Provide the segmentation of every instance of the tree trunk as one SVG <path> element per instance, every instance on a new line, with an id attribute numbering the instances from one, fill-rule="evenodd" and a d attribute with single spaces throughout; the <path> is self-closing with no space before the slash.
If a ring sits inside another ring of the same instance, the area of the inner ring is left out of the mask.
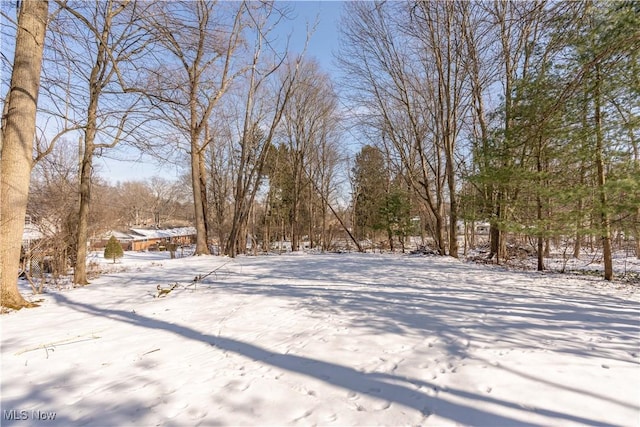
<path id="1" fill-rule="evenodd" d="M 389 245 L 390 251 L 393 253 L 395 249 L 394 245 L 393 232 L 391 228 L 389 227 L 387 227 L 387 237 Z"/>
<path id="2" fill-rule="evenodd" d="M 91 180 L 93 156 L 95 149 L 95 139 L 97 132 L 98 105 L 103 83 L 100 79 L 100 74 L 104 71 L 105 49 L 104 44 L 99 44 L 95 62 L 89 78 L 89 102 L 87 110 L 87 122 L 84 135 L 84 151 L 81 163 L 80 176 L 80 202 L 78 220 L 75 268 L 74 269 L 74 284 L 83 286 L 88 284 L 88 280 L 86 267 L 88 235 L 88 228 L 91 192 Z"/>
<path id="3" fill-rule="evenodd" d="M 438 254 L 443 256 L 446 255 L 446 251 L 444 233 L 445 221 L 442 214 L 442 209 L 440 205 L 437 210 L 434 214 L 435 222 L 435 229 L 434 236 L 438 250 Z"/>
<path id="4" fill-rule="evenodd" d="M 582 247 L 582 239 L 584 224 L 583 225 L 584 199 L 581 194 L 578 199 L 577 206 L 576 235 L 574 244 L 573 257 L 579 259 Z M 588 123 L 588 91 L 585 90 L 582 110 L 581 121 L 582 129 L 587 129 Z M 581 188 L 584 186 L 586 177 L 585 178 L 587 168 L 585 164 L 585 159 L 580 159 L 579 182 Z M 585 149 L 586 142 L 583 142 L 582 148 Z"/>
<path id="5" fill-rule="evenodd" d="M 191 161 L 191 174 L 193 190 L 195 223 L 196 233 L 196 244 L 195 255 L 210 255 L 207 243 L 207 232 L 204 201 L 203 196 L 202 181 L 200 175 L 201 174 L 200 161 L 201 156 L 198 141 L 198 135 L 194 134 L 191 138 L 191 151 L 190 155 Z"/>
<path id="6" fill-rule="evenodd" d="M 537 271 L 544 271 L 544 238 L 542 228 L 543 230 L 543 206 L 542 197 L 539 190 L 542 188 L 542 163 L 541 159 L 542 153 L 542 141 L 540 137 L 538 149 L 536 168 L 538 175 L 538 188 L 536 192 L 537 212 L 538 233 L 537 242 Z"/>
<path id="7" fill-rule="evenodd" d="M 85 148 L 81 165 L 80 188 L 80 201 L 77 231 L 76 236 L 77 240 L 76 249 L 76 259 L 74 271 L 74 284 L 83 286 L 88 284 L 87 270 L 86 266 L 87 254 L 88 230 L 91 190 L 91 172 L 94 148 L 93 143 L 95 136 L 95 118 L 96 110 L 93 110 L 93 121 L 89 118 L 89 123 L 93 122 L 93 125 L 88 125 L 85 135 Z"/>
<path id="8" fill-rule="evenodd" d="M 237 172 L 238 176 L 236 180 L 236 188 L 234 192 L 235 199 L 233 213 L 233 218 L 231 223 L 231 227 L 226 244 L 225 250 L 225 254 L 232 258 L 239 254 L 239 240 L 241 233 L 242 210 L 244 209 L 244 201 L 246 196 L 246 192 L 243 185 L 242 176 L 242 168 Z M 243 166 L 243 162 L 241 162 L 241 166 Z"/>
<path id="9" fill-rule="evenodd" d="M 583 220 L 582 218 L 584 206 L 584 202 L 582 197 L 580 196 L 578 200 L 577 212 L 576 229 L 574 245 L 573 252 L 573 257 L 579 260 L 582 246 L 582 232 L 583 226 L 582 222 Z M 582 175 L 581 177 L 581 185 L 582 183 Z"/>
<path id="10" fill-rule="evenodd" d="M 297 189 L 298 185 L 294 184 L 295 189 L 294 191 L 290 217 L 291 236 L 291 240 L 292 252 L 299 251 L 300 241 L 300 234 L 299 211 L 299 195 Z"/>
<path id="11" fill-rule="evenodd" d="M 640 261 L 640 206 L 636 211 L 635 221 L 634 226 L 634 230 L 635 246 L 636 256 Z"/>
<path id="12" fill-rule="evenodd" d="M 608 201 L 605 186 L 606 180 L 603 155 L 603 138 L 601 107 L 601 97 L 600 93 L 601 79 L 600 68 L 596 65 L 596 78 L 594 90 L 594 97 L 596 141 L 596 149 L 595 158 L 597 170 L 597 178 L 600 203 L 600 218 L 601 238 L 603 250 L 604 272 L 604 279 L 610 281 L 613 279 L 612 253 L 611 243 L 610 220 L 608 212 Z"/>
<path id="13" fill-rule="evenodd" d="M 32 163 L 32 155 L 36 124 L 36 113 L 48 12 L 48 0 L 38 1 L 34 0 L 20 2 L 16 43 L 10 89 L 5 104 L 7 116 L 3 117 L 0 168 L 0 234 L 2 238 L 0 242 L 0 301 L 3 307 L 18 309 L 31 306 L 19 293 L 17 284 L 22 237 L 26 212 Z"/>
<path id="14" fill-rule="evenodd" d="M 207 254 L 211 253 L 208 249 L 209 229 L 209 204 L 207 194 L 207 174 L 205 162 L 205 153 L 203 149 L 199 154 L 199 170 L 200 188 L 202 205 L 202 209 L 204 228 L 204 233 L 205 241 L 207 248 Z"/>
<path id="15" fill-rule="evenodd" d="M 322 240 L 321 244 L 322 252 L 328 251 L 329 247 L 328 239 L 327 220 L 327 214 L 325 205 L 323 203 L 321 210 L 321 230 L 322 228 L 321 235 L 321 240 Z M 640 250 L 638 253 L 638 258 L 640 258 Z M 638 243 L 640 246 L 640 241 Z"/>
<path id="16" fill-rule="evenodd" d="M 450 147 L 447 151 L 447 163 L 446 167 L 447 171 L 447 179 L 448 183 L 450 204 L 449 227 L 449 255 L 455 258 L 459 258 L 458 235 L 457 231 L 458 213 L 458 204 L 456 192 L 456 185 L 454 164 L 453 151 L 453 147 Z"/>
<path id="17" fill-rule="evenodd" d="M 500 228 L 500 222 L 502 219 L 502 207 L 503 195 L 502 191 L 499 191 L 496 199 L 495 218 L 490 223 L 490 253 L 487 259 L 492 259 L 495 255 L 496 259 L 496 264 L 500 264 L 501 253 L 503 237 Z"/>

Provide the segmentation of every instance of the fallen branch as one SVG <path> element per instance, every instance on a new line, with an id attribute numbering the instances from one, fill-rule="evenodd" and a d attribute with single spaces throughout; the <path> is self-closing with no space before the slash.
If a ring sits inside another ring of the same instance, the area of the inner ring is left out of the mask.
<path id="1" fill-rule="evenodd" d="M 75 337 L 44 344 L 41 344 L 37 346 L 28 348 L 15 353 L 15 355 L 20 355 L 25 353 L 42 349 L 48 352 L 49 349 L 53 349 L 55 346 L 59 346 L 72 344 L 101 338 L 93 333 L 90 334 L 92 335 L 88 337 L 85 335 L 79 335 Z"/>
<path id="2" fill-rule="evenodd" d="M 180 285 L 176 282 L 177 283 L 174 283 L 172 287 L 163 289 L 160 285 L 157 285 L 157 293 L 156 298 L 159 298 L 167 295 L 177 287 Z"/>
<path id="3" fill-rule="evenodd" d="M 214 274 L 220 269 L 228 264 L 228 262 L 217 267 L 208 273 L 204 275 L 199 275 L 194 277 L 193 283 L 195 283 L 202 280 L 211 275 Z"/>
<path id="4" fill-rule="evenodd" d="M 194 291 L 197 290 L 197 283 L 205 279 L 205 278 L 214 274 L 219 270 L 228 264 L 228 262 L 217 267 L 206 274 L 202 275 L 202 274 L 195 276 L 193 280 L 189 284 L 185 285 L 176 282 L 171 286 L 167 288 L 162 288 L 160 284 L 156 286 L 157 292 L 154 298 L 158 298 L 163 297 L 167 295 L 179 286 L 185 289 L 192 286 Z"/>

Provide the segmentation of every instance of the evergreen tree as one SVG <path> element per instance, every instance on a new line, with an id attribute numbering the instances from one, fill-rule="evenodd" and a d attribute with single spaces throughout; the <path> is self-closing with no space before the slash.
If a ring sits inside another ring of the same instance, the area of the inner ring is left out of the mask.
<path id="1" fill-rule="evenodd" d="M 112 259 L 115 264 L 116 259 L 123 257 L 123 250 L 119 242 L 115 237 L 116 236 L 111 236 L 105 248 L 104 253 L 104 259 Z"/>
<path id="2" fill-rule="evenodd" d="M 617 4 L 605 2 L 596 2 L 587 4 L 581 26 L 569 44 L 572 54 L 568 63 L 568 72 L 578 77 L 571 81 L 581 83 L 580 90 L 566 91 L 581 102 L 573 101 L 584 112 L 581 128 L 587 142 L 585 147 L 590 170 L 595 179 L 595 196 L 591 211 L 595 229 L 593 233 L 602 244 L 605 280 L 613 280 L 612 248 L 612 236 L 615 231 L 633 233 L 633 227 L 624 226 L 622 218 L 632 218 L 637 215 L 638 185 L 637 172 L 638 164 L 637 145 L 638 123 L 636 114 L 640 99 L 638 95 L 638 60 L 640 35 L 637 5 L 632 2 L 624 2 Z M 618 202 L 627 199 L 630 204 Z"/>
<path id="3" fill-rule="evenodd" d="M 410 196 L 407 190 L 400 185 L 399 182 L 393 182 L 385 199 L 380 212 L 385 230 L 386 230 L 390 248 L 393 252 L 394 248 L 394 236 L 399 241 L 403 252 L 405 251 L 406 239 L 410 234 L 412 230 Z"/>
<path id="4" fill-rule="evenodd" d="M 387 169 L 383 153 L 378 149 L 366 144 L 356 156 L 353 171 L 354 186 L 356 190 L 354 197 L 354 212 L 356 232 L 359 238 L 375 238 L 374 232 L 386 229 L 384 210 L 388 193 L 387 189 L 389 182 Z"/>

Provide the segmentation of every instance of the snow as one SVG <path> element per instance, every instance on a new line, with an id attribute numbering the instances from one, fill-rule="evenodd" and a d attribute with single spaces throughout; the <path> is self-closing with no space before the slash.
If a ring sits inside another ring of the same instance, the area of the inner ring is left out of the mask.
<path id="1" fill-rule="evenodd" d="M 640 426 L 640 300 L 635 284 L 606 283 L 587 277 L 509 271 L 466 263 L 451 258 L 371 254 L 312 254 L 230 258 L 208 256 L 169 259 L 169 253 L 127 253 L 119 264 L 96 258 L 107 271 L 85 288 L 48 288 L 39 307 L 1 315 L 2 425 L 178 426 L 249 425 L 421 425 L 430 426 L 471 425 L 484 426 L 539 425 Z M 157 285 L 166 288 L 179 284 L 167 297 L 155 298 Z"/>

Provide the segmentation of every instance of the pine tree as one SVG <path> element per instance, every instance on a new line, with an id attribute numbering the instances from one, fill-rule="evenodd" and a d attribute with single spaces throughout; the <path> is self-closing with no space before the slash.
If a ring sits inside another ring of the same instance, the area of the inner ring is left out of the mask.
<path id="1" fill-rule="evenodd" d="M 389 180 L 387 169 L 383 153 L 377 148 L 366 144 L 355 157 L 355 164 L 353 168 L 353 178 L 356 191 L 354 195 L 354 212 L 357 237 L 362 239 L 367 238 L 374 239 L 377 231 L 386 229 L 383 209 L 387 200 Z"/>
<path id="2" fill-rule="evenodd" d="M 116 259 L 123 257 L 123 250 L 119 242 L 115 237 L 116 236 L 111 236 L 105 248 L 104 253 L 104 259 L 112 259 L 115 264 Z"/>

